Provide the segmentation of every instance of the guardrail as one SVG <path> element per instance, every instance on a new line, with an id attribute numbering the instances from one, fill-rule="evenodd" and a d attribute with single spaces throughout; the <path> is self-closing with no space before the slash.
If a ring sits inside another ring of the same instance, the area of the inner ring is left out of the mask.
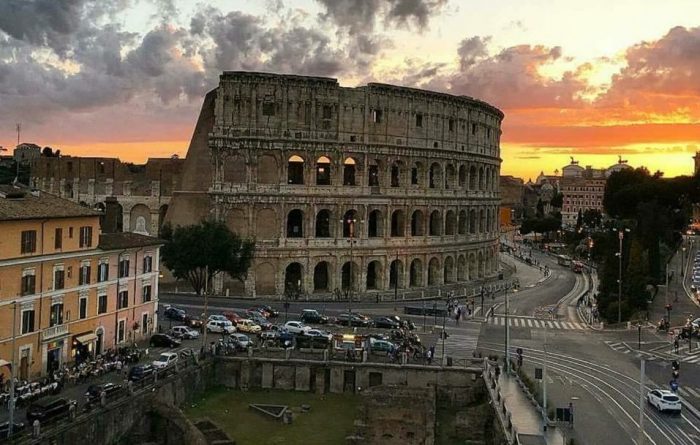
<path id="1" fill-rule="evenodd" d="M 503 396 L 501 393 L 496 375 L 492 365 L 486 357 L 483 361 L 484 370 L 483 377 L 485 383 L 500 425 L 505 436 L 507 444 L 516 444 L 518 435 L 515 427 L 512 422 L 512 414 L 508 409 Z"/>

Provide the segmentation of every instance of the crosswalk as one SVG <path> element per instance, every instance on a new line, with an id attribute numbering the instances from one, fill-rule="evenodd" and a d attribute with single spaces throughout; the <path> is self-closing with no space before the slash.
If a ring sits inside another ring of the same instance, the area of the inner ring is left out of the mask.
<path id="1" fill-rule="evenodd" d="M 610 340 L 603 342 L 612 350 L 625 354 L 633 353 L 637 357 L 641 358 L 642 356 L 649 361 L 658 360 L 670 362 L 672 360 L 676 360 L 683 363 L 694 364 L 700 364 L 700 349 L 696 352 L 688 353 L 687 346 L 679 348 L 679 353 L 675 353 L 673 346 L 664 345 L 646 350 L 638 351 L 636 345 L 633 347 L 623 341 L 613 341 Z"/>
<path id="2" fill-rule="evenodd" d="M 481 323 L 471 322 L 463 323 L 458 327 L 447 329 L 449 335 L 445 341 L 445 354 L 457 358 L 471 358 L 476 349 L 481 328 Z"/>
<path id="3" fill-rule="evenodd" d="M 534 328 L 545 329 L 543 328 L 562 330 L 584 330 L 588 329 L 584 324 L 576 322 L 566 321 L 557 321 L 526 317 L 509 317 L 507 320 L 509 326 L 513 327 Z M 488 318 L 488 323 L 494 325 L 505 326 L 506 322 L 506 317 L 501 317 L 500 316 Z"/>

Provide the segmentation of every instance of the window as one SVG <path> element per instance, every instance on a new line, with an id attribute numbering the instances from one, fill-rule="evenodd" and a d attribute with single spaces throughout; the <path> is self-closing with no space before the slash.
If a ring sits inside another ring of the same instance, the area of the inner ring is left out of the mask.
<path id="1" fill-rule="evenodd" d="M 127 258 L 128 259 L 123 259 L 119 261 L 119 278 L 129 277 L 130 260 Z"/>
<path id="2" fill-rule="evenodd" d="M 450 132 L 454 131 L 454 119 L 449 119 L 448 124 L 448 129 Z"/>
<path id="3" fill-rule="evenodd" d="M 371 165 L 369 166 L 368 185 L 371 186 L 379 186 L 379 167 L 376 165 Z"/>
<path id="4" fill-rule="evenodd" d="M 65 285 L 65 271 L 61 268 L 59 268 L 54 270 L 54 278 L 53 289 L 56 290 L 64 289 Z"/>
<path id="5" fill-rule="evenodd" d="M 109 264 L 106 262 L 100 262 L 98 266 L 98 282 L 103 282 L 108 280 L 109 278 Z"/>
<path id="6" fill-rule="evenodd" d="M 105 294 L 100 294 L 102 295 L 98 295 L 98 314 L 103 314 L 107 312 L 107 295 Z"/>
<path id="7" fill-rule="evenodd" d="M 417 127 L 422 127 L 423 119 L 423 118 L 422 114 L 416 114 L 415 118 L 416 126 Z"/>
<path id="8" fill-rule="evenodd" d="M 474 124 L 473 122 L 471 131 L 472 135 L 476 135 L 477 127 L 475 123 Z"/>
<path id="9" fill-rule="evenodd" d="M 91 274 L 91 267 L 88 262 L 87 264 L 82 264 L 79 270 L 79 285 L 85 285 L 90 284 Z"/>
<path id="10" fill-rule="evenodd" d="M 34 331 L 35 312 L 32 308 L 31 310 L 26 310 L 22 311 L 22 315 L 21 334 L 25 334 L 30 333 Z"/>
<path id="11" fill-rule="evenodd" d="M 324 119 L 331 119 L 332 117 L 332 107 L 329 105 L 324 105 L 322 111 L 323 120 Z"/>
<path id="12" fill-rule="evenodd" d="M 411 184 L 413 185 L 417 185 L 418 183 L 418 169 L 417 167 L 413 167 L 411 170 Z"/>
<path id="13" fill-rule="evenodd" d="M 117 339 L 118 343 L 120 343 L 124 342 L 125 336 L 125 320 L 121 319 L 123 320 L 119 320 L 118 325 Z"/>
<path id="14" fill-rule="evenodd" d="M 152 257 L 150 256 L 145 256 L 143 259 L 143 273 L 147 273 L 152 272 Z"/>
<path id="15" fill-rule="evenodd" d="M 125 291 L 120 291 L 118 294 L 117 309 L 121 309 L 129 307 L 128 306 L 128 291 L 124 290 Z"/>
<path id="16" fill-rule="evenodd" d="M 56 228 L 55 231 L 55 249 L 62 249 L 62 228 Z"/>
<path id="17" fill-rule="evenodd" d="M 36 230 L 32 230 L 28 231 L 21 231 L 21 254 L 30 253 L 34 253 L 36 250 Z"/>
<path id="18" fill-rule="evenodd" d="M 152 289 L 151 285 L 145 285 L 143 288 L 143 303 L 150 302 L 152 297 L 151 290 Z"/>
<path id="19" fill-rule="evenodd" d="M 79 245 L 81 248 L 84 247 L 91 247 L 92 245 L 92 227 L 90 226 L 85 226 L 80 228 L 80 236 Z"/>
<path id="20" fill-rule="evenodd" d="M 73 227 L 69 227 L 69 238 L 72 239 L 73 237 Z"/>
<path id="21" fill-rule="evenodd" d="M 274 116 L 275 114 L 275 106 L 274 102 L 264 102 L 262 108 L 262 115 L 265 116 Z"/>
<path id="22" fill-rule="evenodd" d="M 50 324 L 49 322 L 50 327 L 63 324 L 63 303 L 56 303 L 51 305 L 50 316 Z"/>
<path id="23" fill-rule="evenodd" d="M 79 319 L 83 319 L 87 318 L 87 297 L 81 297 L 79 301 Z"/>
<path id="24" fill-rule="evenodd" d="M 372 121 L 375 123 L 381 123 L 382 121 L 382 110 L 373 109 L 371 112 Z"/>
<path id="25" fill-rule="evenodd" d="M 22 276 L 21 283 L 21 296 L 30 295 L 35 293 L 35 287 L 36 279 L 34 273 L 28 274 Z"/>

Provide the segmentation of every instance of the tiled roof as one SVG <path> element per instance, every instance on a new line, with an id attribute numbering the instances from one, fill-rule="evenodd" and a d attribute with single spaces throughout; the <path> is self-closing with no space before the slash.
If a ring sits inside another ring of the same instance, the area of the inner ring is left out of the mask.
<path id="1" fill-rule="evenodd" d="M 100 216 L 100 212 L 48 193 L 44 192 L 33 192 L 27 187 L 8 185 L 0 185 L 0 221 L 54 218 L 81 217 Z"/>
<path id="2" fill-rule="evenodd" d="M 139 234 L 130 232 L 120 232 L 116 233 L 104 233 L 100 235 L 98 247 L 103 250 L 111 250 L 160 245 L 165 244 L 164 240 L 154 237 Z"/>

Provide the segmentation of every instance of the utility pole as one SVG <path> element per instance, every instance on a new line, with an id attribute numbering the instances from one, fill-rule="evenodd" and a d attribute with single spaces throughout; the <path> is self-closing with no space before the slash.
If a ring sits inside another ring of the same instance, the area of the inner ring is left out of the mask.
<path id="1" fill-rule="evenodd" d="M 548 423 L 547 400 L 547 338 L 547 332 L 548 328 L 545 322 L 544 341 L 543 349 L 544 353 L 544 357 L 543 374 L 542 378 L 543 382 L 543 407 L 544 425 L 546 430 Z"/>
<path id="2" fill-rule="evenodd" d="M 20 143 L 21 129 L 21 123 L 17 123 L 16 125 L 17 139 L 17 145 L 21 144 Z"/>
<path id="3" fill-rule="evenodd" d="M 442 353 L 441 351 L 442 362 L 443 366 L 446 365 L 445 349 L 445 344 L 447 335 L 445 329 L 446 329 L 445 325 L 446 315 L 446 310 L 443 314 L 443 318 L 442 335 Z"/>
<path id="4" fill-rule="evenodd" d="M 510 375 L 509 344 L 509 304 L 508 291 L 508 287 L 506 284 L 505 291 L 505 345 L 505 351 L 504 358 L 505 356 L 504 372 L 506 375 Z"/>
<path id="5" fill-rule="evenodd" d="M 643 422 L 644 424 L 644 391 L 645 369 L 645 359 L 642 357 L 640 367 L 640 383 L 639 410 L 639 437 L 636 445 L 644 445 L 645 441 L 645 436 Z"/>
<path id="6" fill-rule="evenodd" d="M 11 437 L 13 433 L 15 404 L 15 373 L 16 365 L 15 367 L 16 355 L 16 313 L 17 303 L 15 299 L 13 303 L 13 310 L 12 314 L 13 319 L 12 326 L 12 353 L 11 358 L 10 381 L 10 387 L 9 414 L 8 437 Z"/>
<path id="7" fill-rule="evenodd" d="M 209 283 L 208 274 L 208 264 L 205 268 L 205 275 L 204 298 L 204 313 L 202 322 L 204 323 L 203 341 L 202 345 L 203 349 L 206 348 L 207 343 L 207 322 L 208 300 L 208 281 Z"/>
<path id="8" fill-rule="evenodd" d="M 619 242 L 619 251 L 618 255 L 619 263 L 618 286 L 618 323 L 621 323 L 621 304 L 622 274 L 622 249 L 624 233 L 621 229 L 618 234 Z"/>

